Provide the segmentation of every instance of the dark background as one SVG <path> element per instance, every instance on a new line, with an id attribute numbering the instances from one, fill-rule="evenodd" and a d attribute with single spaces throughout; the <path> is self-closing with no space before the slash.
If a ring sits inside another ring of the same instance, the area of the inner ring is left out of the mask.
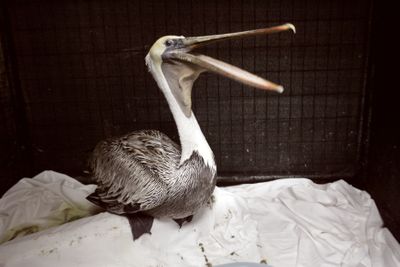
<path id="1" fill-rule="evenodd" d="M 399 43 L 398 38 L 394 38 L 394 29 L 391 25 L 396 25 L 398 16 L 396 12 L 397 5 L 390 1 L 375 1 L 374 6 L 373 33 L 372 38 L 371 69 L 369 85 L 369 89 L 372 93 L 370 99 L 372 117 L 370 127 L 370 137 L 366 145 L 368 148 L 368 160 L 365 164 L 361 173 L 353 180 L 354 184 L 363 189 L 367 190 L 375 200 L 383 218 L 386 224 L 399 241 L 400 237 L 400 207 L 399 203 L 400 199 L 400 120 L 400 103 L 398 63 L 399 57 Z"/>
<path id="2" fill-rule="evenodd" d="M 387 225 L 398 238 L 400 213 L 397 206 L 399 183 L 399 142 L 396 67 L 389 67 L 391 62 L 396 64 L 393 32 L 396 24 L 390 24 L 390 7 L 387 3 L 375 1 L 317 1 L 311 0 L 231 1 L 97 1 L 2 1 L 1 7 L 0 122 L 0 174 L 3 192 L 23 176 L 32 176 L 46 168 L 77 176 L 85 175 L 87 158 L 96 143 L 104 138 L 126 133 L 132 130 L 150 128 L 161 130 L 177 141 L 176 128 L 166 103 L 144 65 L 144 58 L 150 46 L 158 37 L 168 34 L 191 36 L 244 30 L 290 22 L 297 26 L 297 35 L 285 33 L 210 46 L 204 53 L 231 63 L 283 85 L 286 90 L 282 95 L 260 92 L 212 74 L 203 75 L 196 83 L 193 94 L 194 110 L 201 126 L 216 156 L 221 183 L 244 182 L 291 176 L 306 176 L 320 182 L 343 178 L 360 188 L 368 190 L 376 200 Z"/>

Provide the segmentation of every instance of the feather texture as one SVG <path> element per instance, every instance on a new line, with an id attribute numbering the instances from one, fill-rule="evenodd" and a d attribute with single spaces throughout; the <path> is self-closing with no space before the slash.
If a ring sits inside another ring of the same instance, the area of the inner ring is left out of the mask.
<path id="1" fill-rule="evenodd" d="M 213 191 L 216 183 L 215 170 L 206 165 L 202 157 L 194 151 L 190 158 L 180 164 L 180 147 L 164 134 L 155 130 L 135 131 L 122 137 L 108 139 L 99 143 L 94 150 L 90 163 L 94 180 L 98 185 L 97 189 L 88 199 L 115 214 L 127 214 L 142 212 L 157 217 L 184 218 L 194 214 L 197 209 L 206 203 Z"/>

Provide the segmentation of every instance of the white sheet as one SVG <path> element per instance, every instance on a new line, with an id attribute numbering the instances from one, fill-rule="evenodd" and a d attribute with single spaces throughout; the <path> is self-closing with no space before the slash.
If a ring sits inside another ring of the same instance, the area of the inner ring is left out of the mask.
<path id="1" fill-rule="evenodd" d="M 288 179 L 256 184 L 217 188 L 214 193 L 215 200 L 212 206 L 205 207 L 194 217 L 193 221 L 180 229 L 169 219 L 155 220 L 151 235 L 145 235 L 133 243 L 128 222 L 125 218 L 104 212 L 57 226 L 55 225 L 92 214 L 95 208 L 84 198 L 94 190 L 93 184 L 85 186 L 63 174 L 47 171 L 31 179 L 23 179 L 7 192 L 0 201 L 0 230 L 2 241 L 16 235 L 18 237 L 0 245 L 0 266 L 114 266 L 214 266 L 218 264 L 241 261 L 265 263 L 275 267 L 302 266 L 400 266 L 400 246 L 387 229 L 382 227 L 382 222 L 374 202 L 366 192 L 358 190 L 341 180 L 330 184 L 318 185 L 307 179 Z M 52 228 L 24 236 L 19 235 L 48 227 Z"/>

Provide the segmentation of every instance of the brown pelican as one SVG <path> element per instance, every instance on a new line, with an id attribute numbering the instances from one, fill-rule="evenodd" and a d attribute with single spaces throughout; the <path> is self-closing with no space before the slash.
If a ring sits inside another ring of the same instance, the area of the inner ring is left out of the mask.
<path id="1" fill-rule="evenodd" d="M 180 140 L 180 146 L 175 143 L 164 134 L 155 130 L 146 130 L 133 132 L 121 137 L 113 138 L 100 142 L 96 147 L 91 158 L 91 164 L 93 179 L 98 186 L 96 191 L 87 198 L 113 214 L 127 215 L 131 226 L 134 240 L 144 233 L 150 233 L 154 217 L 166 217 L 174 219 L 181 226 L 183 222 L 190 221 L 193 214 L 208 201 L 213 192 L 216 182 L 216 166 L 213 153 L 205 138 L 191 109 L 191 94 L 193 83 L 203 71 L 210 71 L 260 89 L 282 92 L 283 87 L 259 77 L 244 70 L 208 56 L 193 52 L 197 48 L 214 42 L 236 38 L 261 35 L 295 29 L 291 23 L 268 28 L 232 33 L 196 37 L 168 36 L 161 37 L 154 43 L 145 59 L 147 66 L 165 97 L 177 126 Z"/>

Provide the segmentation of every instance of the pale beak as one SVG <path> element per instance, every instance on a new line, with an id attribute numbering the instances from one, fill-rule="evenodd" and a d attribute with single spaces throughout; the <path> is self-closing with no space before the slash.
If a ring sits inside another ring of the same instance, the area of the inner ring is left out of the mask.
<path id="1" fill-rule="evenodd" d="M 284 91 L 282 86 L 269 81 L 256 75 L 224 62 L 208 56 L 196 53 L 192 53 L 193 49 L 213 43 L 233 39 L 243 38 L 252 36 L 263 35 L 291 30 L 295 33 L 296 31 L 294 25 L 290 24 L 283 24 L 283 25 L 267 28 L 246 31 L 231 33 L 194 37 L 184 37 L 176 48 L 168 52 L 168 57 L 197 65 L 206 71 L 210 71 L 221 75 L 253 87 L 261 89 L 275 91 L 281 93 Z"/>

